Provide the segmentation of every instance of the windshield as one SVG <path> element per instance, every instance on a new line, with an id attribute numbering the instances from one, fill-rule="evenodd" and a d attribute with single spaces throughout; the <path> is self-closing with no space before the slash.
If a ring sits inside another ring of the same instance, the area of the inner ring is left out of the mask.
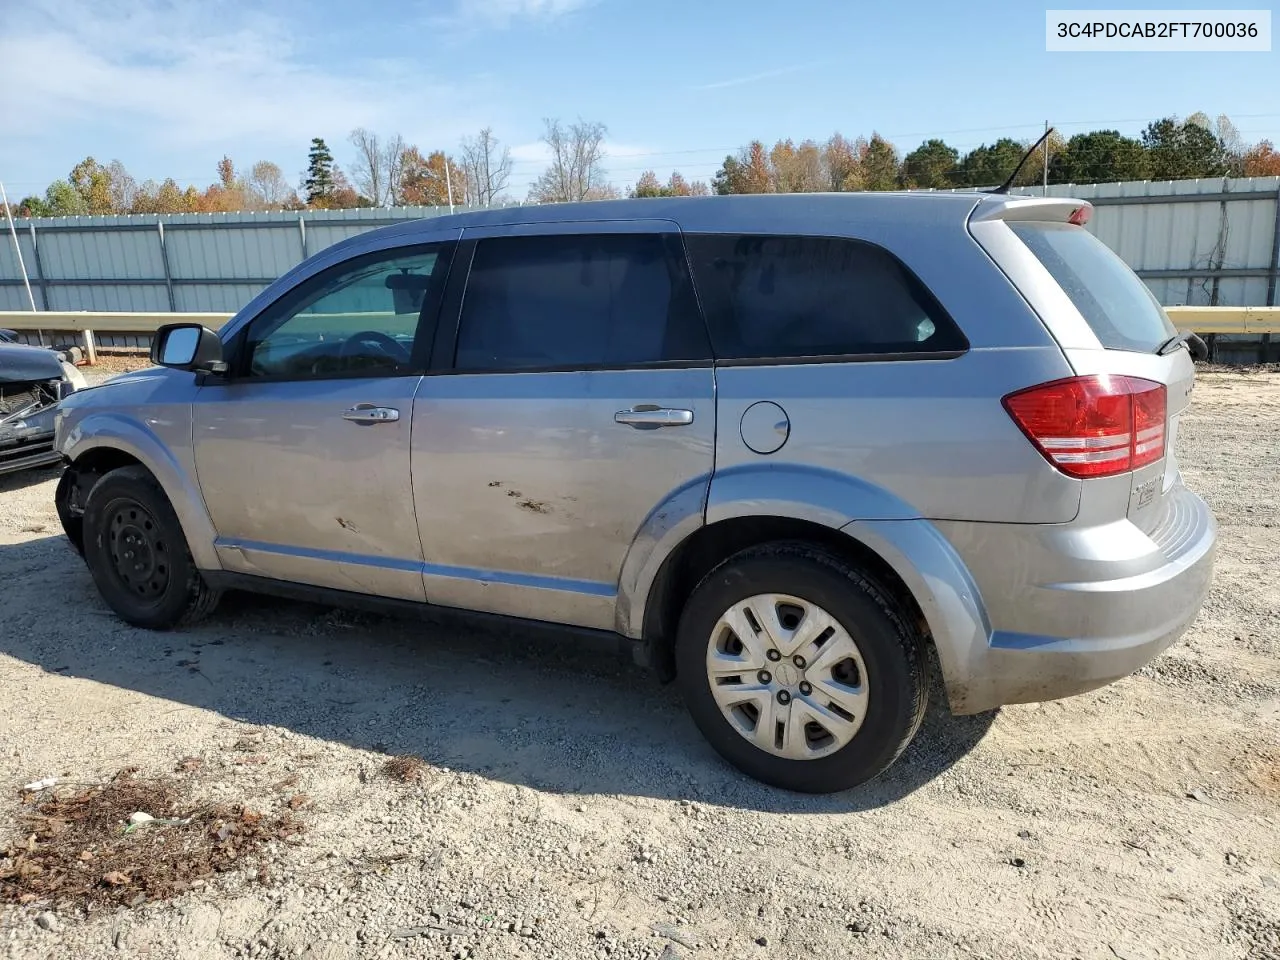
<path id="1" fill-rule="evenodd" d="M 1151 353 L 1177 332 L 1162 308 L 1146 286 L 1114 252 L 1083 228 L 1068 224 L 1029 222 L 1015 222 L 1008 225 L 1054 278 L 1084 318 L 1105 348 Z"/>

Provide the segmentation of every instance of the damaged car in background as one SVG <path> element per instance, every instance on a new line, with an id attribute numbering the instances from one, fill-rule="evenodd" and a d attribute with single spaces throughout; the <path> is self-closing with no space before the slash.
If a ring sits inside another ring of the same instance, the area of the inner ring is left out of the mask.
<path id="1" fill-rule="evenodd" d="M 59 353 L 47 348 L 0 341 L 0 475 L 36 467 L 56 464 L 60 458 L 54 447 L 54 411 L 60 399 L 87 385 L 83 375 Z"/>

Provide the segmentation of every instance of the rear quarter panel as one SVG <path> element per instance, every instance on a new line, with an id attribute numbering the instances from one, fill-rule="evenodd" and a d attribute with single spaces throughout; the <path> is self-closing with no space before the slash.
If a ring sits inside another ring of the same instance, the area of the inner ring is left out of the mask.
<path id="1" fill-rule="evenodd" d="M 899 222 L 859 225 L 847 235 L 882 245 L 906 264 L 932 291 L 967 336 L 971 349 L 956 359 L 717 365 L 718 423 L 716 476 L 712 483 L 708 519 L 729 500 L 750 499 L 749 491 L 776 498 L 779 479 L 790 469 L 815 469 L 850 478 L 845 512 L 848 520 L 924 518 L 1035 523 L 1071 521 L 1079 508 L 1080 483 L 1054 470 L 1022 434 L 1001 405 L 1001 397 L 1014 390 L 1072 374 L 1064 355 L 1025 301 L 957 219 L 951 224 Z M 745 410 L 759 400 L 770 400 L 785 408 L 791 433 L 781 450 L 764 456 L 745 445 L 739 429 Z"/>

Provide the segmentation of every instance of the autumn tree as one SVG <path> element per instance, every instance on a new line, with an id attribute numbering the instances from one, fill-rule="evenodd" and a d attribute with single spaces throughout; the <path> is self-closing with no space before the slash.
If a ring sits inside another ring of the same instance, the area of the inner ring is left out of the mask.
<path id="1" fill-rule="evenodd" d="M 768 155 L 774 192 L 783 193 L 814 192 L 821 190 L 825 179 L 821 151 L 814 140 L 805 140 L 797 147 L 791 139 L 778 141 Z"/>
<path id="2" fill-rule="evenodd" d="M 903 185 L 907 187 L 934 188 L 945 188 L 955 185 L 955 170 L 959 160 L 959 151 L 937 138 L 927 140 L 904 157 L 902 167 L 902 175 Z"/>
<path id="3" fill-rule="evenodd" d="M 325 208 L 339 210 L 371 207 L 374 203 L 354 188 L 340 169 L 335 167 L 332 172 L 332 188 L 325 201 Z"/>
<path id="4" fill-rule="evenodd" d="M 466 201 L 472 205 L 490 206 L 507 187 L 512 164 L 509 148 L 501 147 L 491 128 L 485 127 L 474 137 L 467 137 L 462 140 L 460 155 L 460 164 L 465 174 L 467 188 Z"/>
<path id="5" fill-rule="evenodd" d="M 444 206 L 461 203 L 466 195 L 467 187 L 467 177 L 465 171 L 442 151 L 434 151 L 424 158 L 418 148 L 411 146 L 404 151 L 401 193 L 404 203 L 412 205 Z"/>
<path id="6" fill-rule="evenodd" d="M 1273 144 L 1270 140 L 1262 140 L 1246 151 L 1243 160 L 1243 175 L 1251 177 L 1280 176 L 1280 152 L 1276 151 Z"/>
<path id="7" fill-rule="evenodd" d="M 688 182 L 679 171 L 673 171 L 665 185 L 660 181 L 655 172 L 650 170 L 643 172 L 629 195 L 635 198 L 706 196 L 711 192 L 703 181 Z"/>
<path id="8" fill-rule="evenodd" d="M 20 200 L 11 210 L 14 217 L 47 217 L 54 216 L 44 198 L 34 195 L 28 195 Z"/>
<path id="9" fill-rule="evenodd" d="M 849 191 L 862 189 L 863 183 L 859 158 L 865 143 L 857 141 L 850 141 L 837 132 L 828 140 L 823 149 L 823 165 L 826 175 L 826 189 L 833 191 Z"/>
<path id="10" fill-rule="evenodd" d="M 164 214 L 200 211 L 203 198 L 193 185 L 183 190 L 173 178 L 168 178 L 158 185 L 154 180 L 149 180 L 140 185 L 134 201 L 133 213 L 157 213 Z"/>
<path id="11" fill-rule="evenodd" d="M 229 156 L 224 155 L 216 165 L 217 180 L 206 189 L 198 201 L 197 208 L 200 212 L 232 212 L 254 208 L 254 204 L 249 201 L 249 191 L 246 185 L 237 174 L 233 161 Z"/>
<path id="12" fill-rule="evenodd" d="M 665 196 L 661 182 L 654 171 L 650 170 L 642 172 L 630 194 L 633 198 L 655 198 Z"/>
<path id="13" fill-rule="evenodd" d="M 90 156 L 75 165 L 69 175 L 68 182 L 84 201 L 85 212 L 92 215 L 103 215 L 117 212 L 113 207 L 111 189 L 111 176 L 109 171 Z"/>
<path id="14" fill-rule="evenodd" d="M 688 182 L 679 171 L 673 171 L 665 188 L 670 196 L 710 196 L 710 191 L 706 183 L 700 180 Z"/>
<path id="15" fill-rule="evenodd" d="M 529 199 L 535 202 L 559 202 L 601 198 L 610 192 L 603 167 L 604 141 L 608 128 L 601 122 L 580 120 L 566 126 L 557 119 L 544 119 L 544 132 L 541 139 L 551 153 L 550 164 L 534 183 L 529 192 Z"/>

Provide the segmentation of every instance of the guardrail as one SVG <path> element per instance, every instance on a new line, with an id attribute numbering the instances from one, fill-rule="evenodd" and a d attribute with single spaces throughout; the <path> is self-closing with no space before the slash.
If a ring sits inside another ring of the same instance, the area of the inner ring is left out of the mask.
<path id="1" fill-rule="evenodd" d="M 36 334 L 42 339 L 47 335 L 75 333 L 83 340 L 86 361 L 96 363 L 95 332 L 133 334 L 146 337 L 164 323 L 181 322 L 200 323 L 215 330 L 234 315 L 229 313 L 156 313 L 17 311 L 0 313 L 0 328 Z M 1260 335 L 1266 350 L 1272 334 L 1280 333 L 1280 307 L 1203 307 L 1176 306 L 1165 308 L 1176 327 L 1210 337 L 1221 335 Z"/>

